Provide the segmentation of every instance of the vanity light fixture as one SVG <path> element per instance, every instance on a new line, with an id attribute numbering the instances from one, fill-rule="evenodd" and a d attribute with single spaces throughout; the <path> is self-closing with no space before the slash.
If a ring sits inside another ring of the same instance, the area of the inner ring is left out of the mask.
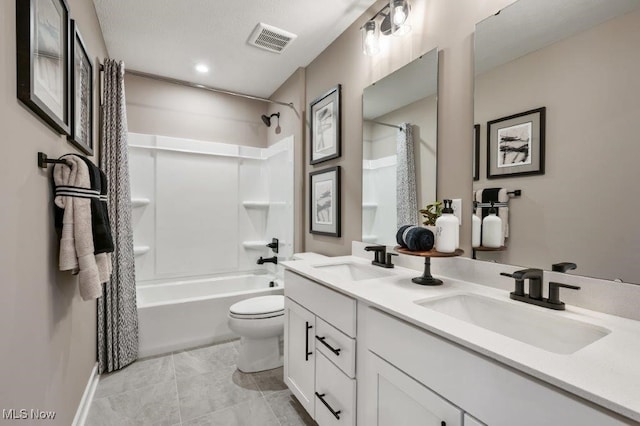
<path id="1" fill-rule="evenodd" d="M 363 51 L 364 55 L 373 56 L 380 52 L 379 38 L 379 32 L 377 23 L 374 19 L 369 21 L 367 21 L 361 29 L 362 35 L 362 39 Z"/>
<path id="2" fill-rule="evenodd" d="M 408 34 L 411 30 L 409 23 L 410 6 L 407 0 L 389 0 L 389 2 L 361 27 L 363 54 L 370 56 L 376 55 L 380 51 L 379 38 L 379 34 L 401 36 Z"/>

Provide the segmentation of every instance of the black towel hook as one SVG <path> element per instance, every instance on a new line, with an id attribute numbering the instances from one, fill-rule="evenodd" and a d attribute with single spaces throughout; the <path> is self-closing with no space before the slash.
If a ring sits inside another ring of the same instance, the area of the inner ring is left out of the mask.
<path id="1" fill-rule="evenodd" d="M 46 154 L 42 152 L 38 152 L 37 160 L 38 162 L 38 167 L 41 168 L 46 169 L 49 163 L 50 164 L 64 164 L 68 166 L 69 167 L 71 167 L 71 163 L 65 160 L 55 159 L 49 159 L 47 155 Z"/>

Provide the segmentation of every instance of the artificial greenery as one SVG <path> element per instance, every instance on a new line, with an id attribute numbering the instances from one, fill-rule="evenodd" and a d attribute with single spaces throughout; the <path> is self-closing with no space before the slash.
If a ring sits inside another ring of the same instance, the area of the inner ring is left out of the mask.
<path id="1" fill-rule="evenodd" d="M 434 226 L 437 218 L 441 216 L 443 208 L 443 202 L 437 201 L 428 205 L 427 205 L 425 209 L 421 209 L 420 212 L 426 220 L 422 224 L 429 226 Z"/>

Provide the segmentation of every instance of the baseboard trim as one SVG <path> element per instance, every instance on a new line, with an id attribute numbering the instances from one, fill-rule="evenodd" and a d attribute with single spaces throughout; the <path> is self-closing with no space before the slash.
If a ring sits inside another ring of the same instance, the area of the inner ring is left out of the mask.
<path id="1" fill-rule="evenodd" d="M 84 426 L 86 420 L 91 406 L 98 382 L 99 378 L 98 369 L 98 363 L 96 363 L 93 368 L 86 387 L 79 405 L 75 416 L 73 420 L 72 426 Z"/>

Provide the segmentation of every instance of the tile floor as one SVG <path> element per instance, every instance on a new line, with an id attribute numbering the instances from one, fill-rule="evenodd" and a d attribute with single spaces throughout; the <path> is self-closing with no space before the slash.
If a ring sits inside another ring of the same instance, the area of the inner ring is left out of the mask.
<path id="1" fill-rule="evenodd" d="M 196 426 L 212 425 L 231 426 L 240 425 L 245 426 L 316 425 L 283 383 L 283 368 L 258 373 L 246 374 L 236 370 L 235 363 L 239 341 L 225 343 L 139 360 L 122 370 L 101 376 L 86 423 L 87 426 L 173 425 Z"/>

